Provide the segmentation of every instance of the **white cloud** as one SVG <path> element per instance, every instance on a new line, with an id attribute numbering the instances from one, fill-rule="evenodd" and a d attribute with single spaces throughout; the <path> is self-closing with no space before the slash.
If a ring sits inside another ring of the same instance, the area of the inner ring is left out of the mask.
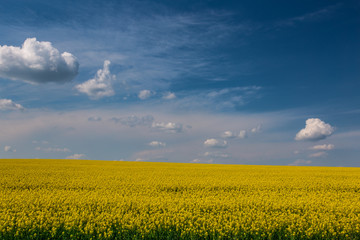
<path id="1" fill-rule="evenodd" d="M 312 161 L 308 160 L 299 159 L 295 161 L 292 163 L 288 165 L 292 166 L 297 166 L 308 165 L 312 163 Z"/>
<path id="2" fill-rule="evenodd" d="M 178 123 L 170 122 L 153 122 L 152 127 L 152 128 L 157 130 L 166 132 L 171 133 L 179 133 L 183 131 L 183 125 Z"/>
<path id="3" fill-rule="evenodd" d="M 34 149 L 38 151 L 51 152 L 72 152 L 67 148 L 51 148 L 53 147 L 45 148 L 38 147 Z"/>
<path id="4" fill-rule="evenodd" d="M 71 81 L 78 73 L 79 64 L 76 58 L 71 53 L 65 52 L 61 54 L 57 49 L 53 47 L 51 43 L 43 41 L 41 42 L 36 40 L 36 38 L 27 38 L 21 47 L 7 46 L 0 46 L 0 77 L 7 78 L 13 80 L 19 80 L 31 83 L 39 83 L 54 82 L 61 83 Z"/>
<path id="5" fill-rule="evenodd" d="M 333 133 L 335 129 L 330 125 L 324 122 L 317 118 L 310 118 L 306 120 L 306 124 L 305 128 L 300 130 L 296 135 L 295 140 L 306 140 L 315 141 L 319 140 L 324 139 L 329 136 Z"/>
<path id="6" fill-rule="evenodd" d="M 253 133 L 257 133 L 261 132 L 262 128 L 262 125 L 261 124 L 251 129 L 252 134 Z"/>
<path id="7" fill-rule="evenodd" d="M 235 138 L 236 136 L 236 134 L 231 131 L 226 131 L 222 133 L 221 136 L 223 138 Z"/>
<path id="8" fill-rule="evenodd" d="M 177 98 L 176 97 L 175 93 L 170 92 L 166 93 L 163 97 L 163 99 L 169 100 L 173 99 Z"/>
<path id="9" fill-rule="evenodd" d="M 245 130 L 241 130 L 238 135 L 238 138 L 245 139 L 243 138 L 247 138 L 247 131 Z"/>
<path id="10" fill-rule="evenodd" d="M 204 143 L 205 148 L 206 147 L 217 148 L 226 148 L 227 146 L 227 141 L 223 140 L 220 140 L 212 138 L 211 139 L 207 139 Z"/>
<path id="11" fill-rule="evenodd" d="M 310 148 L 310 149 L 315 150 L 330 150 L 334 149 L 335 146 L 332 144 L 324 144 L 322 145 L 316 145 Z"/>
<path id="12" fill-rule="evenodd" d="M 148 145 L 152 147 L 165 147 L 166 145 L 166 143 L 165 142 L 155 141 L 151 141 Z"/>
<path id="13" fill-rule="evenodd" d="M 155 94 L 149 90 L 143 90 L 138 93 L 138 97 L 142 100 L 148 99 L 149 98 L 153 95 Z"/>
<path id="14" fill-rule="evenodd" d="M 90 98 L 95 100 L 98 99 L 105 97 L 113 96 L 115 93 L 112 86 L 112 81 L 115 80 L 115 75 L 111 75 L 109 68 L 110 63 L 109 59 L 104 61 L 103 69 L 99 69 L 96 74 L 94 78 L 80 84 L 75 87 L 79 92 L 87 94 Z"/>
<path id="15" fill-rule="evenodd" d="M 194 159 L 190 162 L 193 163 L 213 163 L 214 162 L 213 159 L 205 160 L 207 159 Z"/>
<path id="16" fill-rule="evenodd" d="M 83 159 L 87 156 L 84 154 L 74 154 L 72 155 L 65 158 L 67 159 Z"/>
<path id="17" fill-rule="evenodd" d="M 310 154 L 309 157 L 315 158 L 319 157 L 323 157 L 327 155 L 327 153 L 325 152 L 318 152 L 316 153 Z"/>
<path id="18" fill-rule="evenodd" d="M 0 110 L 24 110 L 24 107 L 21 105 L 13 102 L 12 100 L 8 99 L 0 99 Z"/>
<path id="19" fill-rule="evenodd" d="M 9 146 L 5 146 L 4 149 L 5 152 L 16 152 L 16 149 L 12 148 L 14 147 Z"/>
<path id="20" fill-rule="evenodd" d="M 139 117 L 135 115 L 130 115 L 132 116 L 124 117 L 120 118 L 116 117 L 111 118 L 110 120 L 115 122 L 116 123 L 121 123 L 122 125 L 131 126 L 129 127 L 142 126 L 148 126 L 150 127 L 154 121 L 154 117 L 152 115 L 148 115 L 141 117 Z"/>
<path id="21" fill-rule="evenodd" d="M 226 131 L 221 134 L 222 139 L 223 138 L 227 138 L 229 139 L 234 138 L 238 138 L 243 139 L 247 137 L 247 132 L 246 130 L 242 130 L 238 133 L 240 134 L 237 134 L 231 131 Z"/>

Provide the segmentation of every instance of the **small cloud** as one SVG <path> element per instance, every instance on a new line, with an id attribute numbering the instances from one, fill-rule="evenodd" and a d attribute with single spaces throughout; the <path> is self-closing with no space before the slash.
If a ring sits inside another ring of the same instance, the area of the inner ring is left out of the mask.
<path id="1" fill-rule="evenodd" d="M 9 146 L 5 146 L 4 149 L 5 152 L 16 152 L 16 149 L 12 148 L 14 147 Z"/>
<path id="2" fill-rule="evenodd" d="M 0 99 L 0 110 L 24 110 L 24 107 L 21 105 L 13 102 L 12 100 L 8 99 Z"/>
<path id="3" fill-rule="evenodd" d="M 152 127 L 152 128 L 157 130 L 166 132 L 171 133 L 179 133 L 183 131 L 183 125 L 178 123 L 170 122 L 153 122 Z"/>
<path id="4" fill-rule="evenodd" d="M 53 147 L 45 148 L 37 147 L 34 149 L 38 151 L 51 152 L 72 152 L 67 148 L 51 148 Z"/>
<path id="5" fill-rule="evenodd" d="M 111 75 L 109 68 L 110 62 L 111 61 L 108 60 L 104 61 L 103 69 L 99 69 L 97 72 L 96 76 L 94 78 L 80 84 L 75 87 L 78 91 L 87 95 L 92 99 L 95 100 L 105 97 L 113 96 L 115 93 L 112 86 L 112 81 L 115 80 L 115 75 Z"/>
<path id="6" fill-rule="evenodd" d="M 0 46 L 0 77 L 7 78 L 13 80 L 19 80 L 35 84 L 51 82 L 62 83 L 71 81 L 78 73 L 79 64 L 77 60 L 71 53 L 65 52 L 61 54 L 56 48 L 54 48 L 50 42 L 41 41 L 37 41 L 36 38 L 27 38 L 21 47 L 7 46 Z"/>
<path id="7" fill-rule="evenodd" d="M 202 155 L 205 157 L 216 158 L 228 158 L 229 156 L 228 154 L 220 152 L 206 152 Z"/>
<path id="8" fill-rule="evenodd" d="M 292 153 L 296 155 L 300 153 L 300 151 L 296 150 Z"/>
<path id="9" fill-rule="evenodd" d="M 310 149 L 315 150 L 330 150 L 334 149 L 335 146 L 332 144 L 324 144 L 322 145 L 316 145 L 310 148 Z"/>
<path id="10" fill-rule="evenodd" d="M 223 138 L 233 138 L 237 137 L 237 135 L 231 131 L 226 131 L 222 133 L 221 136 Z"/>
<path id="11" fill-rule="evenodd" d="M 316 153 L 310 154 L 309 157 L 313 158 L 324 157 L 328 154 L 325 152 L 318 152 Z"/>
<path id="12" fill-rule="evenodd" d="M 333 133 L 335 129 L 330 125 L 324 122 L 317 118 L 310 118 L 306 120 L 306 124 L 305 128 L 300 130 L 296 135 L 295 140 L 299 140 L 298 141 L 302 140 L 315 141 L 319 140 L 324 139 L 329 136 Z"/>
<path id="13" fill-rule="evenodd" d="M 261 124 L 251 129 L 252 134 L 253 133 L 257 133 L 261 132 L 262 128 L 262 125 Z"/>
<path id="14" fill-rule="evenodd" d="M 169 100 L 177 98 L 176 97 L 176 95 L 174 93 L 170 92 L 169 92 L 165 94 L 164 93 L 163 99 Z"/>
<path id="15" fill-rule="evenodd" d="M 193 163 L 213 163 L 214 162 L 213 159 L 205 160 L 207 159 L 194 159 L 190 162 Z"/>
<path id="16" fill-rule="evenodd" d="M 149 90 L 143 90 L 139 92 L 138 97 L 142 100 L 148 99 L 149 98 L 153 95 L 155 94 L 155 93 Z"/>
<path id="17" fill-rule="evenodd" d="M 227 146 L 227 141 L 223 140 L 220 140 L 212 138 L 211 139 L 207 139 L 204 143 L 205 148 L 206 147 L 215 148 L 226 148 Z"/>
<path id="18" fill-rule="evenodd" d="M 247 138 L 247 131 L 245 130 L 241 130 L 238 135 L 238 138 L 242 139 Z"/>
<path id="19" fill-rule="evenodd" d="M 112 121 L 116 123 L 119 123 L 123 125 L 132 127 L 139 126 L 148 126 L 150 127 L 154 121 L 154 117 L 152 115 L 148 115 L 141 117 L 137 117 L 139 116 L 132 115 L 132 116 L 120 118 L 114 117 L 110 119 Z"/>
<path id="20" fill-rule="evenodd" d="M 89 116 L 88 121 L 93 122 L 97 122 L 102 121 L 102 118 L 97 116 L 92 116 L 94 117 L 90 117 Z"/>
<path id="21" fill-rule="evenodd" d="M 152 147 L 165 147 L 166 145 L 166 143 L 164 142 L 157 141 L 153 141 L 148 144 L 148 145 Z"/>
<path id="22" fill-rule="evenodd" d="M 301 166 L 308 165 L 312 163 L 312 161 L 308 160 L 299 159 L 295 161 L 292 163 L 288 165 L 290 166 Z"/>
<path id="23" fill-rule="evenodd" d="M 71 155 L 65 158 L 68 159 L 83 159 L 87 156 L 84 154 L 75 154 Z"/>

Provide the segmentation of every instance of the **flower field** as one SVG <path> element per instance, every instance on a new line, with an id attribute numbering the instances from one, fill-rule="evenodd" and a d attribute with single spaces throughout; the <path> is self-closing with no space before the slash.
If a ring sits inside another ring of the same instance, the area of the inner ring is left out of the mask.
<path id="1" fill-rule="evenodd" d="M 360 168 L 299 167 L 189 164 L 71 160 L 32 160 L 10 159 L 0 161 L 0 239 L 360 239 Z"/>

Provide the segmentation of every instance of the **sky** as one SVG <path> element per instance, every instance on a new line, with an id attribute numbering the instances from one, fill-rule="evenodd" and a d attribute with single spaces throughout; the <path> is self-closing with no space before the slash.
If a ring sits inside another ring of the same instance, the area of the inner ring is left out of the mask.
<path id="1" fill-rule="evenodd" d="M 198 1 L 176 0 L 172 1 L 158 0 L 149 1 L 131 0 L 32 0 L 1 0 L 0 8 L 0 158 L 98 159 L 103 160 L 231 164 L 322 166 L 339 166 L 360 167 L 360 27 L 360 2 L 355 0 L 341 1 L 264 1 L 232 1 L 208 0 Z"/>

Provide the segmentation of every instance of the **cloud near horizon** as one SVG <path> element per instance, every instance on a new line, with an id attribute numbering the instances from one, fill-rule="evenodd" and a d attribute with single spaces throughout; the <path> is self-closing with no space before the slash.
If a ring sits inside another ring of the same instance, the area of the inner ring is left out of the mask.
<path id="1" fill-rule="evenodd" d="M 335 145 L 331 144 L 324 144 L 322 145 L 316 145 L 310 148 L 310 149 L 315 150 L 330 150 L 334 149 Z"/>
<path id="2" fill-rule="evenodd" d="M 68 159 L 83 159 L 87 156 L 84 154 L 75 154 L 71 155 L 65 158 Z"/>
<path id="3" fill-rule="evenodd" d="M 306 124 L 305 128 L 300 130 L 296 135 L 295 140 L 299 141 L 303 140 L 308 141 L 316 141 L 324 139 L 332 134 L 335 130 L 331 125 L 324 122 L 318 118 L 310 118 L 306 120 Z"/>
<path id="4" fill-rule="evenodd" d="M 57 49 L 53 47 L 51 42 L 39 41 L 35 38 L 27 38 L 21 47 L 9 46 L 6 45 L 0 46 L 0 77 L 13 80 L 18 80 L 34 84 L 53 82 L 58 83 L 63 83 L 71 81 L 78 74 L 79 64 L 76 58 L 70 53 L 66 52 L 60 53 Z"/>

